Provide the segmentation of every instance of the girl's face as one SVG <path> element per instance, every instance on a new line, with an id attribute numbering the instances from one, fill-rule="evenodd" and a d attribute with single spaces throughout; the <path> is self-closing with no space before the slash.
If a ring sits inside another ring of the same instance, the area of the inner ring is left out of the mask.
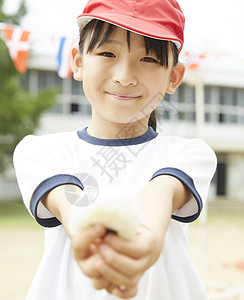
<path id="1" fill-rule="evenodd" d="M 143 127 L 146 132 L 149 117 L 151 112 L 159 105 L 164 96 L 165 92 L 172 94 L 181 81 L 184 73 L 184 67 L 182 67 L 183 73 L 177 76 L 177 66 L 173 68 L 172 55 L 169 55 L 169 66 L 167 69 L 160 64 L 154 52 L 146 55 L 144 40 L 143 36 L 133 33 L 130 34 L 130 47 L 128 47 L 127 38 L 127 31 L 118 27 L 102 46 L 94 48 L 91 52 L 87 53 L 89 38 L 86 42 L 82 55 L 77 50 L 73 49 L 74 69 L 74 79 L 82 81 L 85 94 L 92 107 L 92 128 L 100 128 L 104 125 L 117 126 L 119 125 L 124 126 L 129 123 Z"/>

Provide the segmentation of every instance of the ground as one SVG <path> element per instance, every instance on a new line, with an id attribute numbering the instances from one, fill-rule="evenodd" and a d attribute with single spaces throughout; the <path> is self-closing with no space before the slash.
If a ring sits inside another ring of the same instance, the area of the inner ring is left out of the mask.
<path id="1" fill-rule="evenodd" d="M 211 215 L 206 225 L 199 223 L 190 227 L 190 250 L 191 256 L 208 290 L 210 300 L 244 300 L 244 216 L 240 214 L 241 215 Z"/>
<path id="2" fill-rule="evenodd" d="M 209 216 L 207 224 L 200 222 L 196 222 L 190 226 L 190 253 L 202 277 L 209 292 L 210 300 L 244 300 L 244 215 L 222 215 L 215 214 Z M 1 284 L 0 295 L 0 299 L 5 300 L 24 300 L 26 294 L 42 255 L 43 249 L 43 229 L 31 222 L 32 226 L 24 224 L 19 227 L 0 224 L 0 238 L 1 242 L 0 253 L 0 278 Z"/>

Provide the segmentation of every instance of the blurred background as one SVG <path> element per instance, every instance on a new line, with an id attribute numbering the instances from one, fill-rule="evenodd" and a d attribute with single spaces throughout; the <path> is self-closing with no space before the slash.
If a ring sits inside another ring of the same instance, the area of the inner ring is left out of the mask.
<path id="1" fill-rule="evenodd" d="M 188 138 L 198 137 L 203 139 L 215 150 L 218 160 L 217 170 L 211 185 L 207 204 L 200 219 L 190 226 L 190 250 L 194 261 L 209 291 L 210 299 L 244 299 L 244 38 L 244 0 L 178 0 L 186 17 L 185 43 L 179 59 L 188 67 L 183 83 L 173 96 L 166 95 L 158 111 L 158 130 L 167 135 L 177 135 Z M 41 257 L 43 246 L 43 231 L 27 213 L 21 199 L 12 164 L 12 154 L 17 143 L 27 134 L 40 134 L 81 129 L 90 123 L 91 109 L 83 93 L 82 84 L 75 81 L 71 76 L 70 57 L 70 47 L 77 42 L 78 32 L 76 20 L 86 2 L 85 0 L 70 0 L 68 6 L 66 1 L 0 0 L 0 195 L 0 299 L 9 300 L 19 300 L 24 298 Z"/>

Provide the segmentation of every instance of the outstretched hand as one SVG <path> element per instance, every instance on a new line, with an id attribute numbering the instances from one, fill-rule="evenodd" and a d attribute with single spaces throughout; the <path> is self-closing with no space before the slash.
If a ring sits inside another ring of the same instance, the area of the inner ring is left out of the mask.
<path id="1" fill-rule="evenodd" d="M 108 293 L 112 293 L 115 287 L 113 283 L 103 277 L 102 276 L 96 266 L 103 260 L 99 252 L 99 246 L 102 242 L 102 240 L 106 233 L 106 229 L 101 225 L 96 225 L 85 230 L 79 234 L 71 237 L 73 255 L 79 267 L 83 273 L 87 276 L 92 279 L 92 283 L 96 289 L 106 289 Z"/>
<path id="2" fill-rule="evenodd" d="M 135 238 L 131 241 L 122 239 L 114 234 L 106 234 L 106 230 L 103 226 L 97 225 L 84 231 L 79 235 L 72 238 L 72 245 L 74 257 L 83 273 L 87 276 L 91 278 L 93 286 L 97 289 L 106 289 L 108 293 L 112 294 L 125 299 L 133 297 L 137 294 L 137 287 L 140 280 L 145 271 L 157 261 L 162 249 L 162 238 L 158 237 L 153 231 L 142 225 L 139 231 Z"/>
<path id="3" fill-rule="evenodd" d="M 95 264 L 101 257 L 98 250 L 98 246 L 101 242 L 101 239 L 105 236 L 106 230 L 102 225 L 96 225 L 85 230 L 78 235 L 72 236 L 71 238 L 73 253 L 73 255 L 80 268 L 85 275 L 91 278 L 98 278 L 100 275 L 98 271 L 94 267 Z"/>
<path id="4" fill-rule="evenodd" d="M 121 298 L 131 298 L 137 294 L 137 287 L 140 280 L 145 271 L 155 263 L 159 257 L 163 246 L 163 237 L 157 236 L 157 234 L 145 226 L 141 226 L 137 235 L 132 241 L 124 240 L 113 234 L 107 234 L 99 247 L 99 254 L 101 258 L 95 264 L 95 268 L 104 279 L 110 282 L 110 290 L 113 286 L 112 293 Z M 99 279 L 93 277 L 93 284 L 95 287 L 99 287 Z"/>

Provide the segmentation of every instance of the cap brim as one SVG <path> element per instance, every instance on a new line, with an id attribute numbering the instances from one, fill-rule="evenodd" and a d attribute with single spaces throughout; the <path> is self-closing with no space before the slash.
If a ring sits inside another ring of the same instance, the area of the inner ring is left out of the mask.
<path id="1" fill-rule="evenodd" d="M 172 41 L 176 46 L 180 53 L 182 46 L 182 42 L 173 35 L 167 27 L 163 28 L 155 25 L 144 20 L 138 19 L 131 16 L 124 15 L 112 13 L 103 13 L 102 17 L 98 15 L 84 14 L 78 16 L 77 21 L 79 28 L 84 28 L 92 19 L 96 19 L 104 21 L 113 24 L 122 28 L 136 33 L 142 35 L 150 37 L 156 39 Z"/>

